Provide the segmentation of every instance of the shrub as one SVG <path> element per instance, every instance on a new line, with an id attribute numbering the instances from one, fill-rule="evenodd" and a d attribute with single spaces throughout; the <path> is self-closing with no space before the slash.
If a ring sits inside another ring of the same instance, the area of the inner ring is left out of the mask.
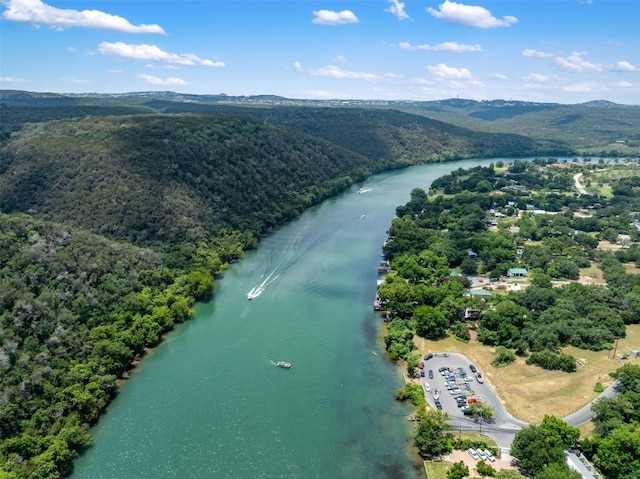
<path id="1" fill-rule="evenodd" d="M 605 389 L 603 385 L 599 382 L 597 382 L 594 388 L 594 392 L 599 393 L 605 392 L 604 391 Z"/>
<path id="2" fill-rule="evenodd" d="M 452 325 L 450 329 L 453 334 L 459 339 L 466 342 L 470 340 L 470 334 L 467 325 L 461 322 L 457 322 Z"/>
<path id="3" fill-rule="evenodd" d="M 557 354 L 547 349 L 539 352 L 532 353 L 530 357 L 526 359 L 526 364 L 531 365 L 537 365 L 548 370 L 561 370 L 567 372 L 576 372 L 576 361 L 574 357 L 565 353 Z"/>
<path id="4" fill-rule="evenodd" d="M 515 356 L 514 352 L 510 350 L 503 346 L 498 346 L 494 354 L 494 359 L 491 364 L 495 367 L 503 367 L 515 361 L 516 356 Z"/>

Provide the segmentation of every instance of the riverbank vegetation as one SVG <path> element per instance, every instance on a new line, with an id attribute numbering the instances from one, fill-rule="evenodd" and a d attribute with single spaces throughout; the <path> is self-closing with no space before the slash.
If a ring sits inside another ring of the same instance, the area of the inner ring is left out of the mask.
<path id="1" fill-rule="evenodd" d="M 474 331 L 479 341 L 488 346 L 501 346 L 527 358 L 527 363 L 568 372 L 576 371 L 576 359 L 560 350 L 568 346 L 597 351 L 612 349 L 615 341 L 625 336 L 625 324 L 638 323 L 635 305 L 640 276 L 627 273 L 623 265 L 638 260 L 638 246 L 633 243 L 640 238 L 634 218 L 640 211 L 640 203 L 630 193 L 640 177 L 640 171 L 614 188 L 614 196 L 608 199 L 590 195 L 567 194 L 567 185 L 572 185 L 574 169 L 550 159 L 527 162 L 516 161 L 503 173 L 496 173 L 493 167 L 458 170 L 433 182 L 430 194 L 420 189 L 413 190 L 409 203 L 397 208 L 383 252 L 390 265 L 390 272 L 378 289 L 378 297 L 391 318 L 385 341 L 391 358 L 410 358 L 413 333 L 430 340 L 443 338 L 452 327 L 458 337 L 463 327 Z M 580 280 L 580 269 L 597 265 L 603 272 L 608 288 Z M 615 252 L 598 248 L 603 241 L 619 242 L 623 247 Z"/>
<path id="2" fill-rule="evenodd" d="M 496 172 L 494 167 L 455 171 L 433 182 L 430 192 L 414 189 L 408 204 L 398 207 L 383 250 L 391 271 L 378 289 L 378 298 L 392 327 L 384 338 L 391 358 L 413 358 L 413 348 L 421 352 L 439 350 L 467 351 L 468 345 L 442 349 L 438 342 L 465 326 L 476 342 L 496 349 L 479 365 L 498 389 L 504 388 L 492 375 L 516 362 L 572 373 L 587 366 L 586 351 L 576 358 L 568 352 L 586 350 L 626 360 L 631 351 L 617 351 L 618 343 L 639 319 L 634 309 L 640 278 L 625 265 L 637 263 L 640 204 L 633 193 L 640 183 L 637 165 L 620 165 L 632 173 L 611 188 L 610 198 L 566 192 L 579 172 L 588 179 L 596 165 L 573 167 L 550 159 L 514 163 L 504 171 Z M 584 447 L 599 468 L 617 479 L 637 467 L 633 451 L 623 464 L 610 459 L 640 448 L 635 436 L 637 399 L 634 395 L 638 365 L 629 364 L 611 375 L 621 381 L 624 394 L 596 403 L 595 438 L 585 440 Z M 564 454 L 566 447 L 578 447 L 579 429 L 558 426 L 562 421 L 546 415 L 539 426 L 528 427 L 517 435 L 512 451 L 532 477 L 569 477 Z M 595 268 L 601 270 L 607 286 L 592 284 L 579 270 Z M 596 167 L 600 179 L 604 168 L 618 168 L 601 162 Z M 587 375 L 592 386 L 600 383 L 592 373 Z M 573 383 L 569 376 L 556 378 L 568 385 Z M 540 392 L 547 398 L 554 395 L 550 388 Z M 519 383 L 528 383 L 525 375 L 517 374 Z M 424 338 L 432 347 L 417 347 Z M 531 451 L 546 451 L 544 457 Z M 623 403 L 629 407 L 623 414 Z"/>

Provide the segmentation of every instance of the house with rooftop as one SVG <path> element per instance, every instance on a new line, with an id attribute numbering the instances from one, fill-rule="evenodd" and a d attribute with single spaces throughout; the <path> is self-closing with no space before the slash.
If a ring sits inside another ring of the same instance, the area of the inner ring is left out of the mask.
<path id="1" fill-rule="evenodd" d="M 509 268 L 507 271 L 507 276 L 510 277 L 527 277 L 528 273 L 527 269 L 523 268 Z"/>

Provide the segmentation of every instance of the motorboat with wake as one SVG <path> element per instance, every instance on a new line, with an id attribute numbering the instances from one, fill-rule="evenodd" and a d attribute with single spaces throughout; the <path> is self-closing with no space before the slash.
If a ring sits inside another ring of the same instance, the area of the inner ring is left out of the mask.
<path id="1" fill-rule="evenodd" d="M 291 363 L 282 360 L 277 362 L 276 361 L 276 366 L 287 369 L 291 367 Z"/>
<path id="2" fill-rule="evenodd" d="M 250 300 L 254 299 L 255 298 L 260 295 L 262 291 L 259 289 L 254 288 L 248 292 L 247 295 L 247 299 Z"/>

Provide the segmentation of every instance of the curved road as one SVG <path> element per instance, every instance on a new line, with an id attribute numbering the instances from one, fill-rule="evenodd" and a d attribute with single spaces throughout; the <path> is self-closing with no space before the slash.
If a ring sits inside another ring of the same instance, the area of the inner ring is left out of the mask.
<path id="1" fill-rule="evenodd" d="M 454 372 L 458 367 L 466 370 L 468 375 L 472 375 L 469 366 L 471 362 L 464 354 L 448 352 L 450 353 L 435 353 L 434 357 L 424 361 L 425 377 L 420 379 L 422 384 L 428 384 L 431 392 L 425 394 L 428 403 L 435 409 L 435 401 L 433 397 L 433 389 L 437 388 L 440 392 L 440 400 L 444 411 L 448 413 L 452 427 L 456 431 L 476 431 L 481 432 L 493 438 L 501 448 L 509 448 L 517 432 L 530 424 L 514 417 L 507 411 L 499 398 L 487 382 L 479 383 L 474 379 L 470 384 L 475 395 L 483 398 L 494 407 L 494 419 L 489 423 L 479 422 L 464 415 L 445 386 L 445 380 L 439 371 L 440 367 L 449 366 Z M 615 394 L 615 383 L 610 386 L 599 396 L 579 410 L 563 419 L 569 426 L 578 426 L 592 419 L 595 415 L 591 410 L 591 404 L 603 397 L 610 397 Z M 427 376 L 430 369 L 433 374 L 433 379 Z"/>
<path id="2" fill-rule="evenodd" d="M 573 176 L 573 178 L 575 187 L 581 195 L 586 195 L 588 194 L 585 188 L 582 186 L 581 181 L 582 177 L 582 173 L 579 173 Z"/>

